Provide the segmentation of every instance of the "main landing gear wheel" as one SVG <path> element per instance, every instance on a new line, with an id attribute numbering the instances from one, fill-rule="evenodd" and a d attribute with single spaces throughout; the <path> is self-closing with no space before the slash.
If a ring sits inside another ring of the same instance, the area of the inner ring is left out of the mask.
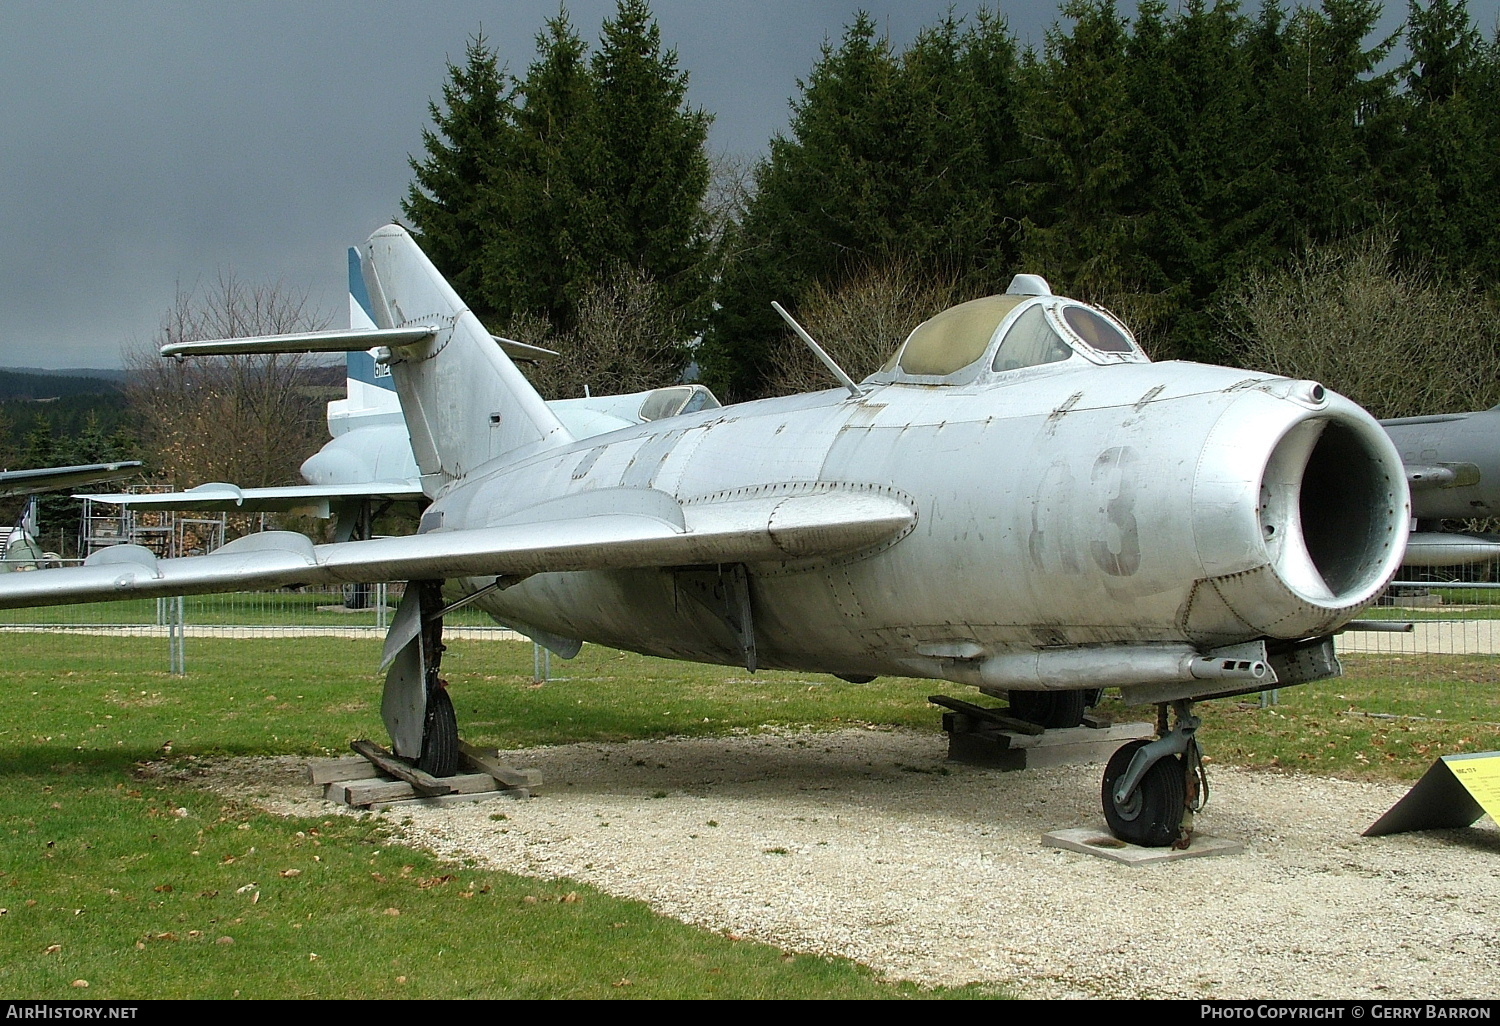
<path id="1" fill-rule="evenodd" d="M 1014 690 L 1009 692 L 1010 713 L 1014 717 L 1050 729 L 1074 727 L 1081 725 L 1089 697 L 1095 693 L 1079 690 L 1053 691 L 1028 691 Z"/>
<path id="2" fill-rule="evenodd" d="M 429 690 L 424 725 L 421 754 L 416 767 L 434 777 L 453 776 L 458 771 L 459 753 L 459 740 L 455 709 L 446 687 L 438 686 Z"/>
<path id="3" fill-rule="evenodd" d="M 1178 843 L 1186 810 L 1186 777 L 1182 760 L 1176 756 L 1165 756 L 1150 766 L 1132 794 L 1123 802 L 1117 801 L 1114 792 L 1117 781 L 1124 776 L 1136 752 L 1150 742 L 1140 739 L 1128 743 L 1117 750 L 1108 762 L 1103 778 L 1102 795 L 1105 818 L 1113 834 L 1122 841 L 1145 847 L 1166 847 Z"/>

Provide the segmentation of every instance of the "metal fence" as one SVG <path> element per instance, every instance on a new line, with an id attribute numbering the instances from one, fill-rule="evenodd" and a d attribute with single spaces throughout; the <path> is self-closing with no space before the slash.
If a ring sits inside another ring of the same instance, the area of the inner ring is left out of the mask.
<path id="1" fill-rule="evenodd" d="M 163 663 L 174 673 L 185 673 L 192 638 L 284 638 L 318 636 L 383 639 L 405 586 L 397 583 L 370 586 L 235 593 L 6 610 L 0 610 L 0 634 L 39 632 L 78 636 L 82 653 L 106 657 L 111 637 L 161 637 Z M 1406 656 L 1428 655 L 1483 656 L 1500 654 L 1500 580 L 1500 568 L 1487 564 L 1452 569 L 1439 578 L 1396 581 L 1381 602 L 1364 613 L 1360 619 L 1412 624 L 1410 632 L 1349 631 L 1338 637 L 1337 648 L 1343 654 Z M 445 616 L 445 636 L 456 639 L 515 640 L 521 636 L 498 625 L 474 607 L 464 607 Z M 547 656 L 538 650 L 538 677 L 551 676 L 541 662 Z"/>
<path id="2" fill-rule="evenodd" d="M 1381 653 L 1397 655 L 1492 655 L 1500 653 L 1500 569 L 1491 563 L 1416 572 L 1408 569 L 1389 588 L 1379 604 L 1362 614 L 1361 620 L 1389 621 L 1412 624 L 1410 632 L 1347 632 L 1339 638 L 1339 651 L 1354 653 Z"/>
<path id="3" fill-rule="evenodd" d="M 163 639 L 163 659 L 172 674 L 185 673 L 191 638 L 283 638 L 317 636 L 382 639 L 404 591 L 404 584 L 380 584 L 359 588 L 306 588 L 268 592 L 249 592 L 0 610 L 0 634 L 49 633 L 77 636 L 81 652 L 103 656 L 114 637 L 147 637 Z M 498 625 L 477 609 L 461 608 L 445 616 L 445 637 L 474 640 L 515 640 L 521 636 Z"/>

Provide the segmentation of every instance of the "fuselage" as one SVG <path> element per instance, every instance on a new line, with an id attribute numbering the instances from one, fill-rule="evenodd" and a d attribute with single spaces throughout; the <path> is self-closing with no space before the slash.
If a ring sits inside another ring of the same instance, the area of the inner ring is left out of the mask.
<path id="1" fill-rule="evenodd" d="M 767 562 L 746 567 L 759 664 L 845 674 L 898 674 L 967 680 L 966 668 L 1012 651 L 1181 642 L 1203 649 L 1258 638 L 1314 637 L 1374 598 L 1405 532 L 1404 487 L 1394 455 L 1372 420 L 1350 402 L 1308 383 L 1189 363 L 1134 363 L 1101 367 L 1074 360 L 979 376 L 966 384 L 875 383 L 859 398 L 839 389 L 727 407 L 602 435 L 510 465 L 483 467 L 436 498 L 433 508 L 452 526 L 488 526 L 545 497 L 603 488 L 652 488 L 668 493 L 688 508 L 745 495 L 794 495 L 823 490 L 874 490 L 908 504 L 917 517 L 909 534 L 837 560 Z M 540 575 L 477 600 L 498 620 L 537 632 L 676 658 L 735 664 L 743 651 L 721 620 L 685 596 L 678 569 Z M 477 578 L 451 585 L 458 594 L 489 583 Z"/>

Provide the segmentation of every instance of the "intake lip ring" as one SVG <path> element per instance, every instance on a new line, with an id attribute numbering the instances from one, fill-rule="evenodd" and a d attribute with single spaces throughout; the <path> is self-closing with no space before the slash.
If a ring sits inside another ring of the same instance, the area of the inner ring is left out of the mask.
<path id="1" fill-rule="evenodd" d="M 1398 568 L 1404 549 L 1408 502 L 1398 454 L 1375 422 L 1345 399 L 1337 407 L 1293 422 L 1274 445 L 1261 476 L 1258 520 L 1268 560 L 1282 584 L 1302 600 L 1325 610 L 1364 604 L 1375 597 Z"/>

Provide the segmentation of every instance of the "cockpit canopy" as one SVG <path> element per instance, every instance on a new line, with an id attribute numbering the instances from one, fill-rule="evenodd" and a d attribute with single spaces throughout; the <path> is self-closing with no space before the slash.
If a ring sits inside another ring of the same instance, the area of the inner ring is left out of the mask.
<path id="1" fill-rule="evenodd" d="M 884 381 L 914 380 L 926 383 L 967 381 L 987 372 L 1001 373 L 1062 362 L 1076 358 L 1096 364 L 1150 362 L 1123 324 L 1105 312 L 1070 299 L 1052 295 L 1046 281 L 1034 275 L 1017 275 L 1007 293 L 959 304 L 932 317 L 915 328 L 900 348 L 873 378 Z"/>

